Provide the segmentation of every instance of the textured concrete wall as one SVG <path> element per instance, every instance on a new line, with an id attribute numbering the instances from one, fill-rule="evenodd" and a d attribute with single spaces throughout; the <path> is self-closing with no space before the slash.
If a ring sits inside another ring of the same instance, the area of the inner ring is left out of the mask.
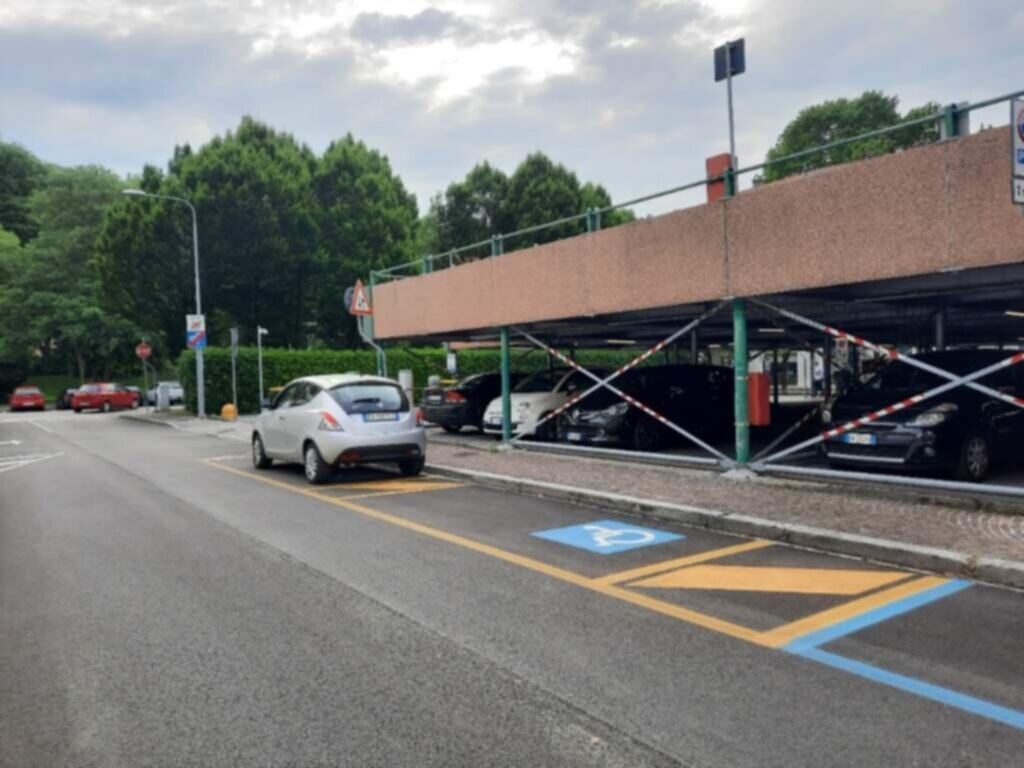
<path id="1" fill-rule="evenodd" d="M 952 268 L 1024 262 L 1024 219 L 1009 200 L 1009 127 L 953 141 L 792 178 L 743 193 L 731 201 L 705 205 L 599 232 L 378 286 L 374 296 L 377 337 L 399 338 L 708 301 L 731 295 L 756 295 L 927 273 Z"/>

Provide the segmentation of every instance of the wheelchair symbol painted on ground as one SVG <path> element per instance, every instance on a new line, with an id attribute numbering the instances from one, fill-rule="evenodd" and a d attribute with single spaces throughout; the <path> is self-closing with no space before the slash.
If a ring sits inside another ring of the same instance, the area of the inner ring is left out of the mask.
<path id="1" fill-rule="evenodd" d="M 611 554 L 677 540 L 685 539 L 685 536 L 612 520 L 600 520 L 595 522 L 536 532 L 530 534 L 536 537 L 600 554 Z"/>

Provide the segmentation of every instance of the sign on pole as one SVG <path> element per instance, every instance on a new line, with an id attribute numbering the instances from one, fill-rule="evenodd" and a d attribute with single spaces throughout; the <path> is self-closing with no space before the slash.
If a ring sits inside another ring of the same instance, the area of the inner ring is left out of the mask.
<path id="1" fill-rule="evenodd" d="M 188 349 L 202 349 L 206 347 L 207 341 L 205 323 L 205 317 L 202 315 L 187 315 L 187 331 L 186 335 L 187 345 Z"/>
<path id="2" fill-rule="evenodd" d="M 745 72 L 745 38 L 734 41 L 730 41 L 714 50 L 715 81 L 718 82 Z"/>
<path id="3" fill-rule="evenodd" d="M 136 355 L 143 361 L 147 360 L 151 356 L 152 348 L 145 342 L 141 342 L 136 346 L 135 351 Z"/>
<path id="4" fill-rule="evenodd" d="M 368 316 L 372 315 L 372 309 L 368 295 L 364 286 L 361 280 L 357 280 L 354 289 L 349 310 L 351 314 L 356 315 Z"/>
<path id="5" fill-rule="evenodd" d="M 1011 103 L 1012 160 L 1012 185 L 1013 201 L 1018 204 L 1024 205 L 1024 98 L 1014 98 Z"/>

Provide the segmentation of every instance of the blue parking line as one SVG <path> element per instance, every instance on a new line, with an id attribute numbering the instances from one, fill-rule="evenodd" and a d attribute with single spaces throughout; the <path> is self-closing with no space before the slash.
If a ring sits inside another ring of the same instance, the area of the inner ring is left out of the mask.
<path id="1" fill-rule="evenodd" d="M 916 609 L 922 606 L 956 593 L 971 586 L 972 582 L 964 580 L 952 580 L 918 593 L 879 607 L 867 612 L 793 640 L 785 646 L 784 650 L 796 653 L 815 648 L 842 637 Z"/>
<path id="2" fill-rule="evenodd" d="M 1005 724 L 1020 730 L 1024 730 L 1024 712 L 1005 707 L 913 678 L 888 671 L 878 667 L 814 648 L 792 651 L 795 654 L 878 683 L 884 684 L 963 711 Z"/>
<path id="3" fill-rule="evenodd" d="M 960 710 L 1024 730 L 1024 712 L 1008 708 L 949 689 L 819 649 L 823 645 L 959 592 L 971 586 L 971 582 L 964 580 L 952 580 L 922 592 L 880 607 L 863 614 L 791 641 L 782 650 L 875 682 L 890 686 Z"/>

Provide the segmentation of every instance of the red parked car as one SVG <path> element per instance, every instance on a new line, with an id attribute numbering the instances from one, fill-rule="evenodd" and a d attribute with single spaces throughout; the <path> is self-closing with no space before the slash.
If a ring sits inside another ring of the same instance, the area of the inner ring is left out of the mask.
<path id="1" fill-rule="evenodd" d="M 140 395 L 119 384 L 113 383 L 90 383 L 80 387 L 72 398 L 72 408 L 76 413 L 86 409 L 98 409 L 105 413 L 115 408 L 138 408 L 140 401 Z"/>
<path id="2" fill-rule="evenodd" d="M 9 399 L 10 411 L 27 410 L 45 410 L 45 400 L 41 391 L 36 386 L 22 386 L 16 388 Z"/>

